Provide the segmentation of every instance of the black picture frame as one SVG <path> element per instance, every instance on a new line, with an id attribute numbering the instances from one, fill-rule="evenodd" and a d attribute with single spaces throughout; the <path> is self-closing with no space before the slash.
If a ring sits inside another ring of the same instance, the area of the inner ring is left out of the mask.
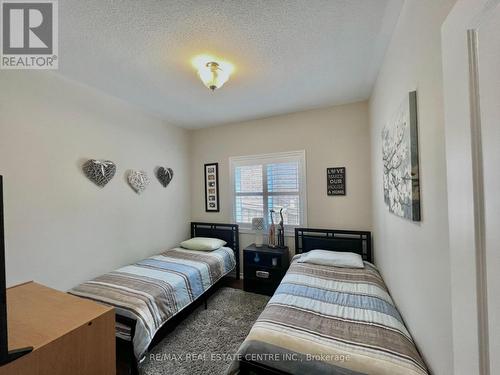
<path id="1" fill-rule="evenodd" d="M 219 188 L 219 184 L 218 163 L 208 163 L 204 165 L 205 187 L 205 212 L 220 212 Z"/>
<path id="2" fill-rule="evenodd" d="M 331 168 L 327 168 L 327 196 L 346 196 L 346 167 L 333 167 Z"/>

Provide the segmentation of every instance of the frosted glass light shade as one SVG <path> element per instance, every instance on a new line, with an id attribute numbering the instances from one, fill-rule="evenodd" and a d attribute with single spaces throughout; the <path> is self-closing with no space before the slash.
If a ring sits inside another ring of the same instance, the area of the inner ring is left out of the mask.
<path id="1" fill-rule="evenodd" d="M 199 77 L 207 88 L 213 91 L 221 87 L 229 78 L 235 70 L 235 66 L 225 59 L 209 54 L 202 54 L 194 57 L 191 61 L 192 66 L 196 69 Z"/>
<path id="2" fill-rule="evenodd" d="M 214 62 L 210 62 L 203 66 L 198 69 L 198 74 L 205 86 L 213 91 L 223 86 L 223 85 L 229 78 L 229 72 L 222 69 L 218 63 Z"/>

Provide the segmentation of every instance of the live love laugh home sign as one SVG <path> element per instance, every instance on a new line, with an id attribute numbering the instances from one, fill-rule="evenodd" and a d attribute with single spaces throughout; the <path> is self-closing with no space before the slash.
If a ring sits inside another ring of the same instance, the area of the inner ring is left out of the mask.
<path id="1" fill-rule="evenodd" d="M 327 195 L 329 196 L 346 195 L 346 182 L 345 184 L 346 168 L 344 167 L 336 167 L 334 168 L 327 168 Z"/>

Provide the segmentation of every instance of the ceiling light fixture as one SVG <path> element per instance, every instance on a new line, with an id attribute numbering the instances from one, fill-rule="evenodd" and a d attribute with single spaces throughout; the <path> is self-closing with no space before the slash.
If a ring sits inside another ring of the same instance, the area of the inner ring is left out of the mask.
<path id="1" fill-rule="evenodd" d="M 224 83 L 227 82 L 235 67 L 231 63 L 217 59 L 212 56 L 206 55 L 201 55 L 194 58 L 192 62 L 193 66 L 197 69 L 199 77 L 206 87 L 213 91 L 223 86 Z"/>

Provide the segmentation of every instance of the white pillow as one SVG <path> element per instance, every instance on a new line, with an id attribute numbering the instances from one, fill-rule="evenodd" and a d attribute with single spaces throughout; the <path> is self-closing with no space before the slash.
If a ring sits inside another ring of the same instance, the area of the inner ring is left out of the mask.
<path id="1" fill-rule="evenodd" d="M 325 250 L 321 250 L 312 250 L 304 254 L 301 254 L 300 258 L 296 261 L 299 263 L 308 263 L 321 265 L 341 267 L 348 268 L 364 268 L 364 264 L 361 256 L 358 254 L 350 252 L 341 252 Z"/>
<path id="2" fill-rule="evenodd" d="M 181 247 L 192 250 L 203 251 L 212 251 L 220 248 L 228 242 L 215 238 L 195 237 L 188 240 L 181 242 Z"/>

